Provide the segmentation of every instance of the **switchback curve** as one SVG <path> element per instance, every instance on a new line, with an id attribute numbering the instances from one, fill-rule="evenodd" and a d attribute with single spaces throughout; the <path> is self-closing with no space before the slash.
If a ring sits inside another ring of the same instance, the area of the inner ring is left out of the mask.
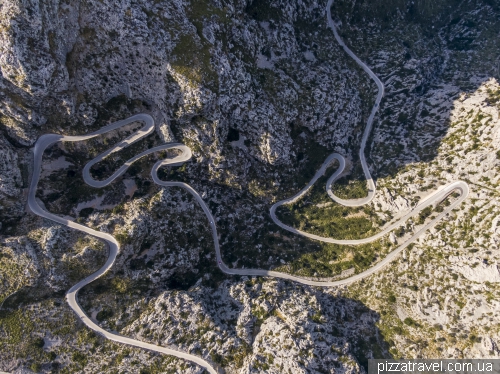
<path id="1" fill-rule="evenodd" d="M 135 121 L 144 121 L 144 127 L 109 150 L 96 157 L 84 167 L 83 176 L 86 183 L 97 188 L 104 187 L 123 174 L 133 162 L 146 155 L 160 150 L 173 149 L 181 150 L 181 154 L 172 159 L 159 161 L 152 167 L 152 177 L 155 183 L 162 186 L 175 186 L 183 188 L 190 192 L 200 205 L 208 219 L 214 242 L 217 264 L 222 271 L 227 274 L 254 276 L 268 276 L 295 281 L 303 284 L 315 286 L 339 286 L 354 282 L 377 272 L 393 260 L 402 250 L 415 241 L 424 233 L 467 198 L 469 191 L 468 185 L 462 181 L 456 181 L 437 191 L 400 220 L 377 235 L 382 236 L 427 206 L 440 202 L 454 191 L 459 191 L 461 196 L 430 222 L 415 233 L 412 237 L 389 254 L 380 262 L 363 272 L 339 281 L 330 281 L 312 280 L 283 273 L 259 269 L 233 269 L 226 266 L 222 259 L 215 220 L 210 210 L 197 191 L 186 183 L 161 181 L 156 173 L 161 166 L 183 163 L 191 158 L 191 150 L 183 144 L 167 144 L 147 150 L 129 160 L 111 176 L 103 181 L 94 180 L 90 175 L 90 168 L 107 156 L 124 148 L 154 131 L 154 122 L 151 116 L 144 114 L 139 114 L 114 123 L 88 135 L 78 136 L 66 136 L 51 134 L 41 136 L 36 143 L 34 149 L 34 168 L 28 196 L 28 205 L 33 213 L 45 218 L 104 240 L 109 245 L 109 256 L 105 264 L 96 272 L 71 287 L 67 294 L 67 301 L 82 322 L 91 329 L 108 339 L 133 346 L 175 356 L 198 364 L 212 374 L 218 373 L 208 362 L 197 356 L 171 349 L 139 341 L 109 332 L 101 328 L 86 315 L 77 300 L 77 293 L 83 287 L 106 273 L 114 263 L 120 247 L 116 239 L 109 234 L 91 229 L 48 212 L 39 205 L 35 195 L 40 175 L 43 153 L 47 147 L 57 142 L 68 141 L 72 142 L 87 140 Z M 292 198 L 274 204 L 271 209 L 271 217 L 281 227 L 289 231 L 317 240 L 343 244 L 360 244 L 374 240 L 374 237 L 352 241 L 324 238 L 300 231 L 283 224 L 277 218 L 275 214 L 277 207 L 300 199 L 326 170 L 333 160 L 339 160 L 340 166 L 327 182 L 327 189 L 331 198 L 338 203 L 348 206 L 360 206 L 372 201 L 376 189 L 365 159 L 364 150 L 373 122 L 374 117 L 384 94 L 384 86 L 378 78 L 344 43 L 338 34 L 331 16 L 330 7 L 334 0 L 329 0 L 327 7 L 327 15 L 328 23 L 340 45 L 370 76 L 378 86 L 377 98 L 367 123 L 362 139 L 360 150 L 360 158 L 368 186 L 368 194 L 366 198 L 354 200 L 340 199 L 330 191 L 330 187 L 343 171 L 345 167 L 345 159 L 339 154 L 331 154 L 308 185 Z"/>
<path id="2" fill-rule="evenodd" d="M 100 161 L 109 154 L 120 150 L 150 134 L 154 129 L 154 122 L 152 117 L 146 114 L 139 114 L 120 121 L 116 122 L 88 135 L 78 136 L 66 136 L 51 134 L 41 136 L 36 143 L 33 150 L 34 164 L 33 174 L 28 195 L 28 206 L 33 213 L 42 217 L 101 239 L 107 243 L 109 250 L 109 255 L 104 265 L 98 270 L 70 288 L 66 295 L 67 302 L 83 323 L 92 330 L 110 340 L 128 345 L 178 357 L 195 363 L 204 368 L 211 374 L 218 373 L 208 362 L 197 356 L 169 348 L 159 346 L 133 339 L 104 330 L 87 316 L 78 302 L 77 297 L 78 291 L 85 286 L 105 274 L 113 265 L 120 250 L 120 246 L 116 239 L 110 234 L 95 230 L 58 216 L 43 209 L 39 204 L 36 198 L 36 191 L 40 176 L 43 152 L 50 146 L 58 142 L 71 142 L 87 140 L 108 132 L 136 121 L 144 122 L 144 126 L 139 130 L 109 150 L 99 155 L 87 164 L 84 168 L 83 176 L 86 183 L 95 187 L 104 187 L 123 174 L 132 163 L 145 155 L 162 150 L 173 149 L 181 150 L 181 154 L 172 159 L 163 160 L 163 164 L 177 164 L 185 162 L 191 158 L 191 152 L 189 148 L 182 144 L 175 143 L 167 144 L 147 150 L 129 160 L 110 177 L 104 181 L 96 181 L 90 177 L 90 167 Z"/>

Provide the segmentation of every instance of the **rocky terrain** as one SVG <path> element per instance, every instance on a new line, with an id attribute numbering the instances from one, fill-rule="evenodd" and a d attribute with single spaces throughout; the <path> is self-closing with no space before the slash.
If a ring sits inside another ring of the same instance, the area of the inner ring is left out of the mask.
<path id="1" fill-rule="evenodd" d="M 361 248 L 324 245 L 285 232 L 272 223 L 268 214 L 271 203 L 294 194 L 310 179 L 330 152 L 344 153 L 352 170 L 334 188 L 343 197 L 360 197 L 366 192 L 358 161 L 359 140 L 376 93 L 374 84 L 341 49 L 326 26 L 325 1 L 202 0 L 198 1 L 30 1 L 7 0 L 0 6 L 0 369 L 8 372 L 201 373 L 202 369 L 188 362 L 112 343 L 84 328 L 65 303 L 65 290 L 104 263 L 107 250 L 101 242 L 30 214 L 25 207 L 32 160 L 30 148 L 43 133 L 84 134 L 140 111 L 152 114 L 157 124 L 155 134 L 97 165 L 91 173 L 103 179 L 127 159 L 145 149 L 174 139 L 191 147 L 195 159 L 183 166 L 161 170 L 161 178 L 184 181 L 200 192 L 216 218 L 224 261 L 235 267 L 278 269 L 308 276 L 345 276 L 364 269 L 411 235 L 416 226 L 433 216 L 433 210 L 406 224 L 381 241 Z M 315 288 L 269 279 L 224 276 L 216 267 L 213 245 L 202 210 L 189 195 L 175 188 L 160 189 L 149 178 L 151 164 L 169 154 L 154 154 L 138 162 L 120 179 L 100 191 L 84 185 L 81 172 L 85 163 L 136 129 L 132 127 L 84 143 L 55 146 L 47 151 L 37 197 L 49 211 L 116 236 L 123 249 L 108 275 L 81 290 L 80 304 L 102 327 L 127 336 L 199 355 L 226 373 L 288 373 L 363 372 L 370 357 L 499 357 L 498 345 L 500 217 L 499 213 L 500 135 L 499 6 L 493 1 L 374 1 L 336 0 L 331 10 L 343 39 L 386 85 L 386 94 L 376 119 L 367 155 L 379 191 L 369 207 L 341 210 L 328 200 L 322 184 L 298 205 L 294 222 L 312 231 L 334 227 L 332 234 L 344 237 L 376 231 L 440 186 L 459 178 L 470 184 L 471 198 L 384 270 L 362 282 L 340 289 Z"/>

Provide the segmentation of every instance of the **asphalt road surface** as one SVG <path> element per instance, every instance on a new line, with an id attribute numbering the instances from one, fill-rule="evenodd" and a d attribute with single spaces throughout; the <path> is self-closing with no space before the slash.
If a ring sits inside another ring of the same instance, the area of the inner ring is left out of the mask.
<path id="1" fill-rule="evenodd" d="M 327 184 L 327 189 L 328 193 L 333 200 L 343 205 L 352 207 L 364 205 L 372 200 L 375 194 L 375 185 L 366 162 L 365 153 L 365 149 L 367 141 L 372 129 L 374 117 L 379 107 L 385 91 L 384 85 L 372 70 L 353 53 L 345 44 L 338 33 L 334 22 L 331 16 L 331 7 L 333 3 L 333 0 L 329 0 L 326 7 L 328 25 L 332 30 L 337 41 L 348 55 L 355 60 L 358 65 L 374 80 L 378 88 L 378 93 L 373 107 L 369 117 L 363 134 L 359 152 L 359 155 L 363 170 L 368 186 L 368 194 L 366 198 L 351 200 L 344 200 L 337 197 L 330 191 L 330 187 L 335 178 L 332 176 Z"/>
<path id="2" fill-rule="evenodd" d="M 151 170 L 153 181 L 159 185 L 167 187 L 181 187 L 191 193 L 206 214 L 213 237 L 217 263 L 220 269 L 227 274 L 254 276 L 266 276 L 286 279 L 313 286 L 336 286 L 348 284 L 369 276 L 387 265 L 406 247 L 417 239 L 465 199 L 469 191 L 467 184 L 461 181 L 454 182 L 437 191 L 394 224 L 373 237 L 357 240 L 339 240 L 324 238 L 303 232 L 285 225 L 278 220 L 275 214 L 277 207 L 300 199 L 325 171 L 335 158 L 342 164 L 334 175 L 341 173 L 344 166 L 343 158 L 336 154 L 331 154 L 307 186 L 293 197 L 275 204 L 271 209 L 271 216 L 279 226 L 294 233 L 318 240 L 342 244 L 357 244 L 368 243 L 384 235 L 431 204 L 437 204 L 454 191 L 459 191 L 460 197 L 435 218 L 423 227 L 408 240 L 389 254 L 380 262 L 363 272 L 339 281 L 330 281 L 312 280 L 283 273 L 261 269 L 233 269 L 228 267 L 222 259 L 215 220 L 210 210 L 197 191 L 186 183 L 161 181 L 156 173 L 161 166 L 178 165 L 191 159 L 191 151 L 186 145 L 175 143 L 155 147 L 143 152 L 129 160 L 110 177 L 104 181 L 97 181 L 91 178 L 89 164 L 94 165 L 108 155 L 118 151 L 153 132 L 154 126 L 152 118 L 146 114 L 139 114 L 105 127 L 89 135 L 79 136 L 43 135 L 36 143 L 34 149 L 34 168 L 28 198 L 28 205 L 32 212 L 45 218 L 104 240 L 109 246 L 109 255 L 107 261 L 99 270 L 74 285 L 67 293 L 67 301 L 82 322 L 92 330 L 111 340 L 161 353 L 168 354 L 191 361 L 205 368 L 211 373 L 216 373 L 215 369 L 206 361 L 196 356 L 170 348 L 163 347 L 143 342 L 104 330 L 87 316 L 77 301 L 78 291 L 86 285 L 105 274 L 114 263 L 120 248 L 119 243 L 112 235 L 92 229 L 48 212 L 39 205 L 35 195 L 40 175 L 43 152 L 50 146 L 57 142 L 70 142 L 87 140 L 138 120 L 145 123 L 144 127 L 109 150 L 99 155 L 84 167 L 83 176 L 86 183 L 96 187 L 104 187 L 123 174 L 132 163 L 145 155 L 162 150 L 176 149 L 181 152 L 179 156 L 157 162 Z"/>
<path id="3" fill-rule="evenodd" d="M 35 195 L 40 175 L 43 154 L 46 148 L 57 142 L 71 142 L 87 140 L 131 123 L 138 121 L 144 122 L 144 126 L 139 130 L 109 150 L 101 154 L 88 163 L 84 168 L 83 175 L 85 182 L 94 187 L 104 187 L 123 174 L 132 163 L 141 157 L 154 152 L 170 149 L 176 149 L 181 151 L 181 155 L 163 161 L 163 165 L 183 163 L 191 158 L 191 150 L 183 144 L 167 144 L 147 150 L 129 160 L 110 177 L 104 181 L 96 181 L 90 177 L 90 167 L 100 161 L 109 154 L 120 150 L 150 134 L 154 129 L 154 122 L 152 117 L 146 114 L 139 114 L 121 121 L 116 122 L 88 135 L 80 136 L 43 135 L 36 143 L 34 149 L 34 166 L 28 199 L 28 205 L 32 212 L 42 217 L 104 240 L 109 246 L 109 255 L 105 264 L 97 271 L 74 285 L 67 293 L 66 298 L 68 303 L 83 323 L 97 333 L 110 340 L 157 352 L 175 356 L 195 363 L 204 368 L 211 374 L 217 373 L 210 363 L 197 356 L 169 348 L 159 346 L 133 339 L 104 330 L 89 318 L 78 303 L 77 296 L 79 290 L 91 282 L 105 274 L 114 263 L 120 249 L 119 243 L 112 235 L 92 229 L 48 212 L 39 205 Z"/>
<path id="4" fill-rule="evenodd" d="M 212 364 L 199 357 L 184 352 L 139 341 L 104 330 L 90 319 L 84 312 L 77 300 L 78 291 L 86 285 L 105 274 L 114 263 L 120 249 L 119 243 L 112 235 L 92 229 L 48 212 L 40 206 L 35 196 L 40 176 L 43 152 L 50 146 L 58 142 L 69 142 L 84 141 L 137 121 L 143 122 L 144 126 L 124 140 L 95 158 L 85 165 L 83 172 L 84 181 L 92 187 L 99 188 L 106 186 L 122 175 L 133 162 L 146 155 L 159 151 L 170 149 L 176 149 L 180 151 L 179 155 L 173 158 L 159 161 L 152 168 L 152 178 L 156 184 L 167 187 L 181 187 L 191 193 L 204 211 L 213 236 L 217 265 L 226 274 L 275 277 L 315 286 L 338 286 L 354 282 L 375 273 L 391 262 L 400 252 L 458 206 L 466 199 L 469 192 L 468 185 L 462 181 L 456 181 L 442 188 L 431 195 L 398 221 L 372 237 L 358 240 L 341 240 L 321 237 L 298 230 L 283 224 L 276 216 L 275 212 L 279 206 L 299 200 L 325 172 L 329 165 L 335 160 L 339 161 L 340 166 L 327 182 L 327 192 L 334 201 L 346 206 L 359 206 L 369 203 L 375 195 L 376 187 L 368 168 L 364 154 L 365 146 L 372 128 L 374 118 L 384 94 L 384 86 L 378 78 L 344 43 L 338 34 L 330 12 L 330 8 L 333 0 L 329 0 L 327 7 L 327 19 L 336 39 L 343 48 L 378 85 L 378 94 L 363 134 L 360 150 L 360 158 L 368 186 L 368 194 L 365 198 L 353 200 L 340 199 L 331 192 L 331 186 L 345 169 L 345 158 L 336 152 L 328 157 L 309 184 L 291 198 L 278 202 L 271 207 L 271 217 L 277 225 L 291 232 L 316 240 L 333 243 L 357 245 L 373 241 L 383 236 L 428 206 L 437 204 L 454 191 L 458 191 L 461 196 L 436 217 L 417 232 L 408 240 L 375 265 L 363 272 L 342 280 L 334 281 L 311 280 L 284 273 L 260 269 L 231 269 L 222 260 L 215 218 L 197 191 L 186 183 L 162 181 L 157 174 L 159 167 L 182 164 L 192 158 L 191 150 L 185 145 L 176 143 L 159 146 L 143 152 L 127 161 L 106 180 L 100 181 L 93 179 L 90 174 L 90 168 L 111 154 L 119 151 L 154 132 L 154 122 L 152 117 L 146 114 L 139 114 L 111 124 L 91 134 L 79 136 L 66 136 L 51 134 L 41 136 L 36 143 L 34 149 L 34 168 L 28 196 L 28 205 L 32 212 L 45 218 L 104 240 L 109 246 L 109 256 L 105 264 L 97 271 L 74 285 L 67 293 L 67 301 L 82 322 L 91 329 L 108 339 L 133 346 L 175 356 L 198 364 L 212 374 L 218 373 Z"/>

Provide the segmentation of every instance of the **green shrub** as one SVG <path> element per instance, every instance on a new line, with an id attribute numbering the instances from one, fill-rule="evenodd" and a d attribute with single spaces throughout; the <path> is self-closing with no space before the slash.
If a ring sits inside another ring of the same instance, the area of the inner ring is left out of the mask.
<path id="1" fill-rule="evenodd" d="M 121 245 L 130 244 L 132 241 L 131 236 L 130 238 L 126 232 L 122 232 L 114 235 L 114 236 L 119 243 Z"/>
<path id="2" fill-rule="evenodd" d="M 427 218 L 431 215 L 432 211 L 432 206 L 429 206 L 420 211 L 417 221 L 418 224 L 423 224 Z"/>
<path id="3" fill-rule="evenodd" d="M 44 347 L 45 343 L 44 339 L 40 337 L 37 337 L 32 343 L 33 346 L 40 349 Z"/>
<path id="4" fill-rule="evenodd" d="M 77 351 L 73 353 L 72 358 L 74 362 L 79 364 L 84 367 L 87 362 L 87 358 L 85 354 Z"/>
<path id="5" fill-rule="evenodd" d="M 98 321 L 102 321 L 107 319 L 113 316 L 113 311 L 106 309 L 103 310 L 97 313 L 96 318 Z"/>
<path id="6" fill-rule="evenodd" d="M 34 372 L 35 373 L 36 373 L 40 372 L 41 368 L 41 365 L 38 363 L 34 363 L 30 366 L 30 370 Z"/>
<path id="7" fill-rule="evenodd" d="M 84 208 L 80 210 L 79 216 L 82 217 L 87 218 L 94 212 L 94 208 L 90 207 L 88 208 Z"/>
<path id="8" fill-rule="evenodd" d="M 324 323 L 322 321 L 322 316 L 320 312 L 319 311 L 316 313 L 312 316 L 311 315 L 311 320 L 316 323 L 320 324 Z"/>
<path id="9" fill-rule="evenodd" d="M 418 325 L 412 318 L 408 317 L 406 318 L 405 318 L 403 322 L 407 325 L 413 327 L 417 327 Z"/>

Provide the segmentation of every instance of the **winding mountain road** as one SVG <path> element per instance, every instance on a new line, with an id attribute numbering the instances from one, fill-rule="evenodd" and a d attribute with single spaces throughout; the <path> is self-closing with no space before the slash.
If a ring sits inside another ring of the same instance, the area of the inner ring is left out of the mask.
<path id="1" fill-rule="evenodd" d="M 332 191 L 331 187 L 344 171 L 346 165 L 345 158 L 336 152 L 328 157 L 310 182 L 293 197 L 275 203 L 270 210 L 271 218 L 277 225 L 286 230 L 299 235 L 323 242 L 347 245 L 358 245 L 372 242 L 381 238 L 430 205 L 435 206 L 445 199 L 454 191 L 458 191 L 461 196 L 433 220 L 419 230 L 408 240 L 389 254 L 385 259 L 366 271 L 343 280 L 332 282 L 321 282 L 312 281 L 306 284 L 330 286 L 337 286 L 353 282 L 374 273 L 390 262 L 403 249 L 416 240 L 430 228 L 467 198 L 469 191 L 467 183 L 460 181 L 453 182 L 436 191 L 398 220 L 373 236 L 361 239 L 346 240 L 323 237 L 296 229 L 281 222 L 276 215 L 276 210 L 281 206 L 294 203 L 303 197 L 320 177 L 324 175 L 327 169 L 336 159 L 339 163 L 339 167 L 326 182 L 326 191 L 332 200 L 344 206 L 355 207 L 366 205 L 372 200 L 376 192 L 376 187 L 369 170 L 364 153 L 367 141 L 372 130 L 374 117 L 379 107 L 385 91 L 383 84 L 373 71 L 356 56 L 345 44 L 338 34 L 335 24 L 331 16 L 331 6 L 334 0 L 329 0 L 327 6 L 327 17 L 328 25 L 332 30 L 337 41 L 348 55 L 353 58 L 356 62 L 375 82 L 378 88 L 378 93 L 363 134 L 359 154 L 360 159 L 368 187 L 368 193 L 365 198 L 348 200 L 337 197 Z M 299 278 L 286 278 L 301 282 Z"/>
<path id="2" fill-rule="evenodd" d="M 111 124 L 91 134 L 79 136 L 66 136 L 51 134 L 41 136 L 36 143 L 34 149 L 34 168 L 28 196 L 28 205 L 33 213 L 58 223 L 104 240 L 109 246 L 109 256 L 105 264 L 97 271 L 74 285 L 67 293 L 67 301 L 82 322 L 92 330 L 111 340 L 188 360 L 199 365 L 212 374 L 218 373 L 211 364 L 200 357 L 176 350 L 143 342 L 104 330 L 89 318 L 78 303 L 77 294 L 81 288 L 105 274 L 114 263 L 120 249 L 119 243 L 112 235 L 92 229 L 48 212 L 41 207 L 36 198 L 36 191 L 40 177 L 43 153 L 50 146 L 58 142 L 67 142 L 84 141 L 137 121 L 143 122 L 144 126 L 124 140 L 96 157 L 85 165 L 83 172 L 84 181 L 92 187 L 100 188 L 108 185 L 124 173 L 133 162 L 151 153 L 169 149 L 178 149 L 181 153 L 176 157 L 159 161 L 153 166 L 151 173 L 154 182 L 165 187 L 181 187 L 191 193 L 206 214 L 214 242 L 217 264 L 224 273 L 229 274 L 251 276 L 267 276 L 285 279 L 313 286 L 339 286 L 354 282 L 377 272 L 389 263 L 406 247 L 413 242 L 461 203 L 469 193 L 468 185 L 463 180 L 452 183 L 437 191 L 395 223 L 372 237 L 356 240 L 342 240 L 322 237 L 304 232 L 283 224 L 276 216 L 276 210 L 279 206 L 292 203 L 303 197 L 316 181 L 323 175 L 334 160 L 338 161 L 340 166 L 327 182 L 327 192 L 334 201 L 345 206 L 359 206 L 369 203 L 375 195 L 376 187 L 368 168 L 364 154 L 365 146 L 372 128 L 374 118 L 384 94 L 384 86 L 374 73 L 346 46 L 338 34 L 331 16 L 330 8 L 333 0 L 329 0 L 327 7 L 327 19 L 336 39 L 343 48 L 369 75 L 378 86 L 378 94 L 363 135 L 360 150 L 360 158 L 368 186 L 368 194 L 365 198 L 353 200 L 340 199 L 331 192 L 331 186 L 345 169 L 345 158 L 337 153 L 330 155 L 306 187 L 294 196 L 273 205 L 270 210 L 271 216 L 275 223 L 284 229 L 299 235 L 324 242 L 353 245 L 371 242 L 383 236 L 426 207 L 440 202 L 453 192 L 458 191 L 461 196 L 437 216 L 416 232 L 412 237 L 389 254 L 380 262 L 363 272 L 342 280 L 334 281 L 311 280 L 289 274 L 259 269 L 233 269 L 224 264 L 222 259 L 215 220 L 209 208 L 197 191 L 186 183 L 161 181 L 157 173 L 160 167 L 186 162 L 192 158 L 191 150 L 187 146 L 178 143 L 168 144 L 149 149 L 128 160 L 106 180 L 100 181 L 93 179 L 90 174 L 91 167 L 113 153 L 121 150 L 155 131 L 153 117 L 146 114 L 139 114 Z"/>
<path id="3" fill-rule="evenodd" d="M 120 247 L 118 242 L 112 235 L 92 229 L 48 212 L 41 207 L 36 198 L 36 191 L 40 176 L 43 153 L 50 146 L 58 142 L 71 142 L 87 140 L 108 132 L 136 121 L 144 122 L 144 126 L 139 130 L 109 150 L 99 155 L 86 165 L 83 172 L 84 181 L 93 187 L 104 187 L 123 174 L 132 163 L 145 155 L 162 150 L 173 149 L 181 150 L 181 154 L 172 159 L 163 160 L 163 165 L 183 163 L 191 158 L 191 150 L 183 144 L 167 144 L 147 150 L 129 160 L 110 177 L 104 181 L 96 181 L 90 177 L 90 167 L 97 163 L 110 154 L 118 151 L 148 135 L 154 130 L 154 122 L 152 117 L 146 114 L 139 114 L 120 121 L 116 122 L 88 135 L 78 136 L 64 136 L 52 134 L 41 136 L 36 143 L 33 151 L 34 155 L 34 168 L 28 196 L 28 206 L 32 212 L 42 217 L 101 239 L 107 243 L 109 248 L 109 255 L 104 265 L 97 271 L 74 285 L 67 293 L 66 298 L 69 305 L 85 325 L 97 333 L 110 340 L 132 346 L 170 355 L 193 362 L 204 368 L 211 374 L 217 373 L 210 363 L 197 356 L 169 348 L 159 346 L 133 339 L 104 330 L 90 319 L 85 313 L 77 301 L 77 294 L 80 289 L 105 274 L 114 263 L 118 254 Z"/>
<path id="4" fill-rule="evenodd" d="M 383 84 L 373 71 L 352 52 L 345 44 L 338 33 L 334 22 L 331 16 L 331 7 L 333 3 L 333 0 L 329 0 L 326 8 L 328 25 L 334 33 L 335 38 L 339 44 L 350 57 L 354 59 L 359 66 L 374 80 L 378 88 L 378 93 L 373 107 L 369 117 L 363 134 L 359 152 L 359 155 L 363 170 L 368 186 L 368 193 L 366 198 L 347 200 L 341 199 L 333 194 L 330 188 L 332 184 L 342 171 L 333 175 L 327 182 L 327 190 L 330 197 L 336 202 L 345 206 L 355 207 L 364 205 L 371 201 L 375 194 L 376 187 L 366 162 L 365 153 L 365 147 L 373 126 L 374 118 L 385 92 L 385 88 Z M 343 159 L 343 156 L 337 154 L 337 157 Z M 342 170 L 345 166 L 345 161 Z"/>
<path id="5" fill-rule="evenodd" d="M 406 214 L 395 222 L 376 234 L 367 238 L 346 240 L 344 239 L 336 239 L 320 236 L 302 231 L 287 225 L 280 221 L 276 214 L 276 210 L 281 206 L 291 204 L 299 200 L 306 195 L 309 190 L 320 177 L 324 175 L 325 171 L 334 159 L 343 160 L 338 154 L 331 154 L 309 183 L 293 197 L 278 202 L 273 205 L 270 210 L 270 214 L 272 219 L 277 225 L 286 230 L 299 235 L 323 242 L 346 245 L 358 245 L 372 242 L 381 238 L 399 226 L 410 218 L 417 215 L 424 209 L 429 206 L 435 206 L 445 199 L 455 191 L 459 192 L 460 197 L 444 211 L 448 213 L 452 210 L 451 206 L 455 207 L 461 203 L 467 197 L 469 190 L 467 183 L 460 181 L 453 182 L 435 191 Z M 339 168 L 330 179 L 341 173 L 343 168 L 342 162 Z M 327 191 L 330 185 L 327 181 Z"/>

